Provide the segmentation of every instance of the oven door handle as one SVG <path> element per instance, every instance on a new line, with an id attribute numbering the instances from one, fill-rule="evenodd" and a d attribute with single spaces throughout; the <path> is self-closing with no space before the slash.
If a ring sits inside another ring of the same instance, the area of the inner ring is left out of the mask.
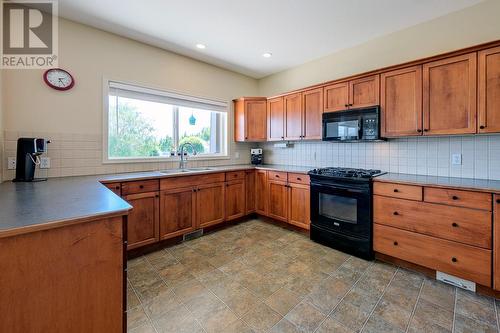
<path id="1" fill-rule="evenodd" d="M 316 191 L 330 193 L 349 193 L 364 194 L 368 194 L 366 190 L 361 190 L 335 185 L 336 186 L 330 185 L 331 186 L 318 185 L 314 183 L 311 183 L 311 191 Z"/>

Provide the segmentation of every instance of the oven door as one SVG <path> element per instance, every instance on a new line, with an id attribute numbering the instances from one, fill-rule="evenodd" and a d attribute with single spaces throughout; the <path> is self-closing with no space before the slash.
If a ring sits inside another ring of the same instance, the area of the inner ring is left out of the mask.
<path id="1" fill-rule="evenodd" d="M 339 185 L 324 185 L 311 183 L 311 223 L 321 228 L 331 230 L 335 232 L 362 238 L 371 238 L 371 197 L 369 184 L 350 184 L 345 186 Z"/>

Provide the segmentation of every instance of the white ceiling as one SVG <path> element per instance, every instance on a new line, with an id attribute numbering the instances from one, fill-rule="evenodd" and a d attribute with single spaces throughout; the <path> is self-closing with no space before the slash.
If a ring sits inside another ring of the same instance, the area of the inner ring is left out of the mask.
<path id="1" fill-rule="evenodd" d="M 260 78 L 375 38 L 446 14 L 478 3 L 483 0 L 245 0 L 59 0 L 59 13 L 63 17 L 153 45 L 254 77 Z M 198 42 L 207 45 L 206 50 L 198 50 L 195 46 Z M 262 57 L 263 52 L 270 52 L 274 55 L 270 58 Z"/>

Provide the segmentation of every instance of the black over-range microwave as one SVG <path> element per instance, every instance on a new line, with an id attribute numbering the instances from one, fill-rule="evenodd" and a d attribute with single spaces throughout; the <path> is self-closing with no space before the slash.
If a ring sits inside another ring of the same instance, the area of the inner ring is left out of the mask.
<path id="1" fill-rule="evenodd" d="M 372 141 L 383 140 L 380 136 L 380 107 L 378 106 L 355 109 L 351 109 L 343 111 L 323 113 L 322 120 L 322 140 L 327 141 L 341 141 L 345 142 L 360 141 Z"/>

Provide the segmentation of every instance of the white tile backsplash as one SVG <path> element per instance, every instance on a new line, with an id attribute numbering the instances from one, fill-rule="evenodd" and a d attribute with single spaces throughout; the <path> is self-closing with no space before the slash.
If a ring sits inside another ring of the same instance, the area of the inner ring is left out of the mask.
<path id="1" fill-rule="evenodd" d="M 332 166 L 337 167 L 372 168 L 390 172 L 442 176 L 500 180 L 500 135 L 471 135 L 469 136 L 429 137 L 391 139 L 385 142 L 363 143 L 339 143 L 315 141 L 311 142 L 295 142 L 292 148 L 275 148 L 271 142 L 260 145 L 264 150 L 264 162 L 270 164 L 277 164 L 298 165 L 316 167 Z M 452 154 L 462 154 L 462 165 L 452 165 Z"/>

